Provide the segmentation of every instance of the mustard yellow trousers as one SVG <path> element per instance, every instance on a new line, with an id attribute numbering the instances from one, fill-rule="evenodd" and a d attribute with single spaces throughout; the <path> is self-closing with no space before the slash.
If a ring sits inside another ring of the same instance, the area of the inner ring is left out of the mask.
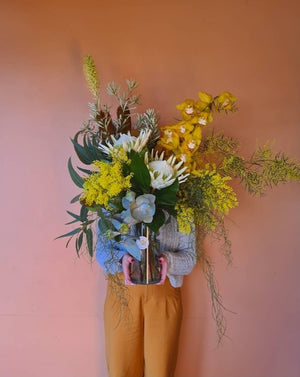
<path id="1" fill-rule="evenodd" d="M 181 289 L 172 287 L 167 277 L 164 285 L 143 285 L 127 286 L 126 292 L 126 298 L 122 305 L 120 301 L 125 298 L 117 294 L 118 287 L 111 288 L 109 283 L 104 308 L 104 318 L 106 345 L 106 358 L 109 375 L 111 377 L 172 377 L 175 370 L 182 314 Z M 120 273 L 120 282 L 123 281 Z"/>

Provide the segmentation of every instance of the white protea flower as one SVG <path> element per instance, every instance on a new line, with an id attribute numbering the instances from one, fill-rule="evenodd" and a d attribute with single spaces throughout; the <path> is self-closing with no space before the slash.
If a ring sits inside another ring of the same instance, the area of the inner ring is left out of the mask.
<path id="1" fill-rule="evenodd" d="M 155 156 L 152 149 L 150 159 L 149 158 L 148 152 L 146 152 L 145 157 L 145 163 L 147 166 L 150 174 L 151 180 L 151 186 L 155 189 L 161 189 L 170 186 L 178 178 L 179 183 L 185 182 L 189 174 L 182 174 L 188 168 L 186 167 L 179 168 L 185 163 L 182 161 L 177 162 L 175 156 L 171 156 L 166 160 L 164 160 L 164 152 L 162 152 L 160 156 L 157 151 Z"/>
<path id="2" fill-rule="evenodd" d="M 149 139 L 150 135 L 152 131 L 150 130 L 142 130 L 138 137 L 132 136 L 129 131 L 127 134 L 123 134 L 117 139 L 112 135 L 111 137 L 112 143 L 107 142 L 106 145 L 99 144 L 99 149 L 108 155 L 112 153 L 114 149 L 122 148 L 125 152 L 129 152 L 133 150 L 139 153 L 143 150 L 147 143 Z"/>

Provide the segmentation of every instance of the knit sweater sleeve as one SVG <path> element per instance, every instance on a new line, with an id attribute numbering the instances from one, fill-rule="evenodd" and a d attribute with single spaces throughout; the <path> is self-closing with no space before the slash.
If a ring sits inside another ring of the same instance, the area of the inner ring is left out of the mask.
<path id="1" fill-rule="evenodd" d="M 167 274 L 173 286 L 181 286 L 183 275 L 189 274 L 192 270 L 196 262 L 195 237 L 195 233 L 188 234 L 184 234 L 179 231 L 178 232 L 176 219 L 172 217 L 170 222 L 161 228 L 159 237 L 161 244 L 163 254 L 167 257 L 168 263 L 168 269 Z"/>
<path id="2" fill-rule="evenodd" d="M 178 249 L 173 251 L 164 251 L 164 255 L 166 255 L 168 262 L 168 274 L 173 275 L 185 275 L 189 274 L 192 270 L 196 262 L 195 248 L 195 244 L 194 235 L 189 235 L 179 234 L 179 240 Z"/>

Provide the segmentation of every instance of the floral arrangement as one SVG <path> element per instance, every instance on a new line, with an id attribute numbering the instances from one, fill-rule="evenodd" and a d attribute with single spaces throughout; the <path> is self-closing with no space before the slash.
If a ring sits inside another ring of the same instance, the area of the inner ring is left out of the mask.
<path id="1" fill-rule="evenodd" d="M 212 312 L 217 325 L 217 333 L 220 341 L 226 330 L 226 322 L 223 312 L 224 307 L 214 277 L 212 264 L 203 247 L 203 240 L 207 234 L 223 240 L 222 249 L 227 260 L 231 262 L 231 245 L 224 221 L 230 210 L 238 205 L 237 196 L 229 182 L 237 177 L 250 194 L 263 194 L 266 189 L 278 184 L 300 179 L 300 165 L 282 153 L 274 154 L 268 143 L 257 149 L 249 159 L 239 156 L 239 142 L 222 134 L 204 134 L 204 130 L 211 124 L 216 113 L 227 113 L 236 111 L 236 97 L 226 91 L 214 97 L 204 92 L 199 92 L 197 100 L 188 99 L 176 106 L 182 116 L 172 124 L 159 127 L 157 114 L 152 108 L 141 114 L 134 112 L 141 97 L 133 93 L 138 84 L 133 80 L 127 80 L 127 89 L 123 94 L 116 83 L 109 83 L 107 89 L 108 93 L 117 100 L 116 118 L 111 117 L 111 107 L 102 103 L 99 94 L 99 81 L 97 72 L 93 58 L 87 55 L 84 59 L 84 73 L 90 90 L 94 97 L 94 102 L 90 104 L 90 118 L 76 134 L 72 140 L 75 151 L 80 161 L 91 168 L 78 167 L 79 174 L 74 168 L 69 158 L 68 167 L 71 178 L 80 189 L 79 195 L 72 199 L 71 203 L 80 202 L 80 214 L 67 211 L 72 218 L 69 224 L 80 223 L 78 227 L 59 237 L 70 237 L 67 244 L 75 236 L 75 247 L 79 257 L 85 245 L 92 259 L 94 255 L 94 223 L 97 222 L 101 235 L 110 240 L 114 240 L 123 245 L 134 258 L 139 259 L 141 249 L 147 247 L 147 240 L 141 236 L 137 237 L 130 234 L 130 228 L 137 224 L 143 224 L 156 234 L 162 225 L 168 221 L 169 216 L 173 216 L 177 219 L 179 230 L 185 233 L 196 232 L 199 261 L 207 280 L 210 289 L 212 302 Z"/>

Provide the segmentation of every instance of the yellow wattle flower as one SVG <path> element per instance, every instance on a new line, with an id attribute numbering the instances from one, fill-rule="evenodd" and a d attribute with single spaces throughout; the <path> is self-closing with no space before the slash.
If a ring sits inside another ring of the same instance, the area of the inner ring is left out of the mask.
<path id="1" fill-rule="evenodd" d="M 232 179 L 228 176 L 222 177 L 217 171 L 215 165 L 211 165 L 207 164 L 204 169 L 193 170 L 191 173 L 191 176 L 201 178 L 201 182 L 203 182 L 202 192 L 203 192 L 202 202 L 205 207 L 209 210 L 218 212 L 221 217 L 228 214 L 229 210 L 237 206 L 238 204 L 236 194 L 231 186 L 226 183 Z M 213 221 L 210 225 L 210 228 L 213 230 L 215 225 Z M 209 214 L 209 211 L 206 212 Z"/>
<path id="2" fill-rule="evenodd" d="M 178 227 L 179 231 L 183 233 L 189 234 L 192 232 L 194 223 L 194 212 L 192 208 L 188 207 L 181 203 L 178 203 L 175 207 L 177 214 L 176 219 L 177 217 Z"/>
<path id="3" fill-rule="evenodd" d="M 124 177 L 122 171 L 122 164 L 118 161 L 114 161 L 110 164 L 100 161 L 94 161 L 94 166 L 98 167 L 99 171 L 93 172 L 90 176 L 85 179 L 83 186 L 83 194 L 80 200 L 86 205 L 91 207 L 96 204 L 104 206 L 106 209 L 110 209 L 109 201 L 115 197 L 121 192 L 126 189 L 130 189 L 131 185 L 130 181 L 133 174 Z"/>

